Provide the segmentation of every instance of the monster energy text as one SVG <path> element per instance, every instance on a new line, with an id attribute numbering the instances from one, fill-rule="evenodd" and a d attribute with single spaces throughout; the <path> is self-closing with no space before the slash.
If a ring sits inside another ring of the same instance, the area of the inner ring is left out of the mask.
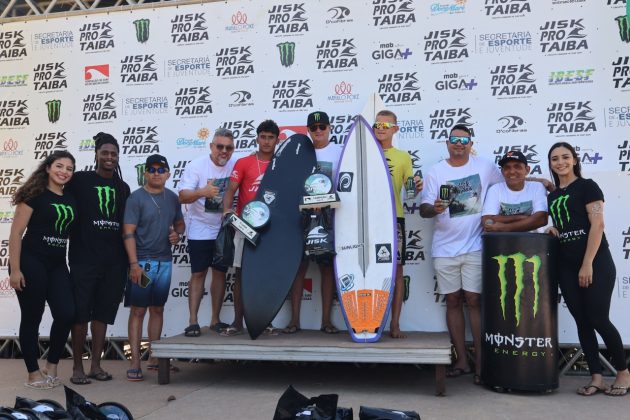
<path id="1" fill-rule="evenodd" d="M 150 19 L 140 19 L 133 21 L 134 26 L 135 26 L 137 42 L 144 43 L 149 39 L 149 35 Z"/>
<path id="2" fill-rule="evenodd" d="M 56 212 L 57 217 L 55 223 L 55 230 L 60 234 L 69 227 L 69 226 L 74 220 L 74 212 L 71 206 L 62 204 L 56 204 L 52 203 L 51 205 L 53 206 Z"/>
<path id="3" fill-rule="evenodd" d="M 512 261 L 514 266 L 514 281 L 516 288 L 514 295 L 516 327 L 520 324 L 521 316 L 521 299 L 525 286 L 524 282 L 525 274 L 525 263 L 530 263 L 532 266 L 532 276 L 531 280 L 534 291 L 534 300 L 532 306 L 533 317 L 536 317 L 539 308 L 540 280 L 539 274 L 542 263 L 540 257 L 536 255 L 528 258 L 525 254 L 519 252 L 509 255 L 502 255 L 494 256 L 492 259 L 496 260 L 499 266 L 498 271 L 498 275 L 500 286 L 500 302 L 503 319 L 506 320 L 506 309 L 507 289 L 508 279 L 506 273 L 506 269 L 509 261 Z"/>
<path id="4" fill-rule="evenodd" d="M 278 46 L 280 55 L 280 59 L 282 66 L 286 67 L 290 67 L 294 63 L 295 57 L 295 42 L 283 42 L 276 45 Z"/>
<path id="5" fill-rule="evenodd" d="M 61 100 L 51 100 L 46 102 L 48 117 L 49 122 L 54 123 L 55 123 L 59 120 L 60 114 Z"/>

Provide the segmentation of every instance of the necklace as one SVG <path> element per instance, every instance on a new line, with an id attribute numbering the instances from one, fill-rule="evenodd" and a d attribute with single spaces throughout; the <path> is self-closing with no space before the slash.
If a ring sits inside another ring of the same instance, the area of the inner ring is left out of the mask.
<path id="1" fill-rule="evenodd" d="M 258 152 L 256 152 L 256 155 L 257 165 L 258 166 L 259 178 L 262 174 L 262 172 L 260 164 L 261 160 L 258 157 Z M 269 163 L 269 161 L 261 161 L 264 163 Z"/>
<path id="2" fill-rule="evenodd" d="M 161 215 L 161 208 L 156 201 L 153 196 L 149 191 L 144 188 L 147 193 L 158 210 L 158 215 Z M 165 198 L 165 192 L 163 189 L 162 194 L 162 204 L 164 204 Z"/>

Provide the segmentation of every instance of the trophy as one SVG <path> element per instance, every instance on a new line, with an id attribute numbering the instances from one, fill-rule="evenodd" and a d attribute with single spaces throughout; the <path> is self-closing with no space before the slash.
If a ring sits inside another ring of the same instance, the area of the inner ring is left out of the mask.
<path id="1" fill-rule="evenodd" d="M 332 181 L 328 176 L 322 173 L 314 173 L 306 179 L 304 188 L 306 193 L 306 195 L 302 197 L 301 204 L 299 205 L 299 209 L 320 208 L 328 206 L 332 208 L 336 208 L 339 207 L 339 198 L 336 192 L 332 192 Z"/>
<path id="2" fill-rule="evenodd" d="M 270 209 L 263 201 L 251 201 L 243 207 L 241 217 L 239 217 L 233 213 L 229 214 L 229 223 L 237 230 L 242 233 L 247 240 L 255 246 L 260 236 L 256 229 L 262 228 L 268 224 L 270 217 Z"/>

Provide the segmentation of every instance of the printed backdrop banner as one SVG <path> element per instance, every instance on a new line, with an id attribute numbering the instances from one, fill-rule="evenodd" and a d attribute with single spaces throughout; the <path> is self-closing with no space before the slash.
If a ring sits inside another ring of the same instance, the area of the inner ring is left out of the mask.
<path id="1" fill-rule="evenodd" d="M 424 171 L 448 155 L 444 142 L 452 125 L 465 124 L 474 131 L 475 153 L 497 160 L 508 150 L 520 150 L 530 159 L 531 175 L 549 177 L 545 153 L 555 141 L 567 141 L 577 147 L 585 176 L 597 179 L 606 194 L 606 230 L 618 273 L 611 312 L 627 344 L 630 340 L 630 324 L 620 322 L 630 316 L 630 230 L 625 213 L 630 197 L 630 30 L 624 0 L 554 0 L 543 2 L 530 0 L 474 1 L 461 0 L 283 1 L 229 1 L 16 21 L 0 25 L 0 238 L 0 336 L 16 336 L 20 309 L 8 281 L 8 234 L 13 215 L 10 196 L 40 161 L 55 149 L 67 149 L 77 157 L 79 171 L 94 168 L 94 135 L 100 131 L 112 133 L 120 142 L 122 173 L 133 190 L 142 184 L 142 163 L 150 153 L 167 155 L 173 172 L 167 187 L 176 189 L 189 160 L 207 153 L 214 129 L 222 126 L 235 131 L 237 158 L 255 151 L 256 125 L 270 117 L 282 127 L 282 138 L 303 130 L 307 113 L 323 109 L 331 116 L 333 142 L 341 146 L 352 119 L 375 91 L 398 117 L 400 128 L 394 143 L 411 154 L 414 171 Z M 400 326 L 405 330 L 445 331 L 444 300 L 438 296 L 431 261 L 432 221 L 419 218 L 419 198 L 405 202 L 407 261 L 404 272 L 407 290 Z M 180 334 L 187 323 L 187 284 L 189 277 L 189 259 L 185 242 L 174 247 L 174 269 L 163 334 Z M 310 266 L 303 296 L 302 328 L 320 328 L 321 313 L 318 269 Z M 574 324 L 562 302 L 559 315 L 560 343 L 578 343 Z M 223 313 L 224 321 L 232 321 L 233 275 L 229 273 Z M 115 326 L 109 329 L 110 336 L 125 337 L 128 311 L 121 307 Z M 209 322 L 209 299 L 205 298 L 200 312 L 202 325 Z M 283 327 L 289 320 L 288 303 L 274 323 Z M 337 302 L 332 316 L 337 327 L 345 325 Z M 48 315 L 41 331 L 46 335 L 50 321 Z"/>

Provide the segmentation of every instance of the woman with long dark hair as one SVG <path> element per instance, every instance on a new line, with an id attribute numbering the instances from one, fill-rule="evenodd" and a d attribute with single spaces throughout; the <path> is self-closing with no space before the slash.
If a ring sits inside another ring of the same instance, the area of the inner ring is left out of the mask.
<path id="1" fill-rule="evenodd" d="M 574 148 L 568 143 L 560 142 L 553 145 L 548 154 L 549 167 L 557 188 L 548 197 L 549 212 L 553 220 L 553 226 L 549 232 L 560 240 L 561 271 L 559 278 L 559 285 L 567 306 L 576 323 L 580 342 L 592 377 L 590 383 L 577 389 L 578 394 L 588 397 L 602 391 L 611 396 L 622 396 L 627 394 L 630 386 L 630 375 L 624 355 L 623 343 L 619 333 L 609 318 L 610 303 L 616 277 L 616 270 L 604 232 L 604 199 L 602 191 L 594 181 L 582 178 L 580 162 Z M 618 372 L 612 387 L 608 388 L 603 381 L 596 331 L 602 338 L 612 359 L 612 364 Z"/>
<path id="2" fill-rule="evenodd" d="M 19 336 L 21 348 L 28 373 L 26 388 L 47 389 L 61 384 L 57 374 L 57 365 L 66 343 L 74 318 L 74 301 L 69 273 L 66 263 L 66 250 L 70 227 L 76 218 L 76 204 L 73 197 L 64 193 L 64 186 L 74 174 L 75 158 L 67 151 L 53 151 L 37 168 L 24 184 L 14 194 L 11 201 L 16 208 L 9 239 L 9 252 L 10 284 L 16 291 L 21 310 Z M 45 370 L 39 367 L 38 331 L 47 301 L 53 320 L 50 332 L 50 345 Z"/>

